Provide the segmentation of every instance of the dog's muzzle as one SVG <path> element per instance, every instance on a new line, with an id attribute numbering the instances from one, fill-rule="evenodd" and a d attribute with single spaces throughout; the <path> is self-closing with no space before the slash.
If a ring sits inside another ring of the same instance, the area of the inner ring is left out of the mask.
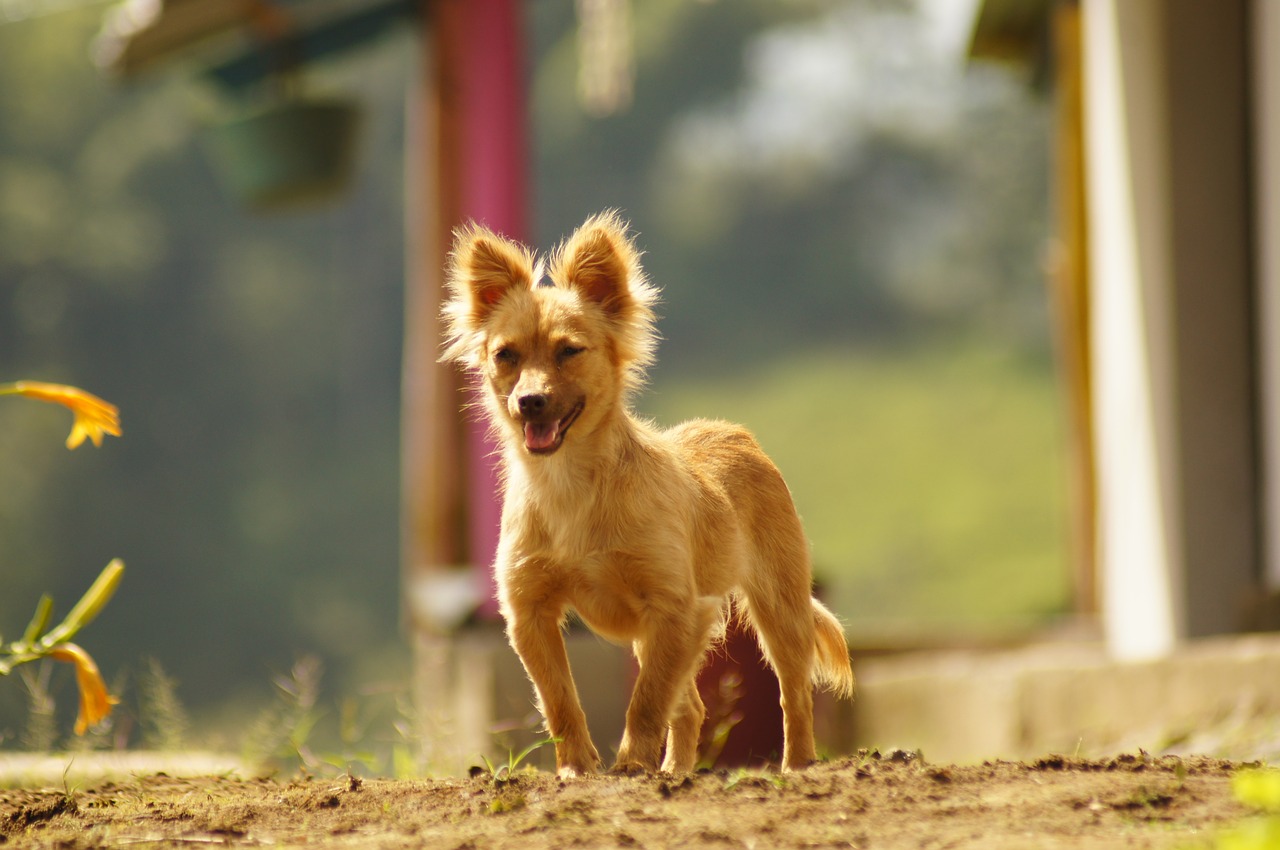
<path id="1" fill-rule="evenodd" d="M 531 394 L 518 398 L 518 405 L 523 422 L 524 443 L 528 452 L 535 454 L 550 454 L 556 451 L 563 442 L 565 434 L 583 410 L 584 403 L 581 399 L 572 407 L 566 415 L 558 417 L 548 412 L 549 402 L 547 396 L 539 394 Z"/>

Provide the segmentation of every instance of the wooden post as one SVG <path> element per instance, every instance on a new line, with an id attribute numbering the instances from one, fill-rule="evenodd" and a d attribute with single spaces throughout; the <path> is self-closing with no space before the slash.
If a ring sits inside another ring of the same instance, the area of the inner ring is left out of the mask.
<path id="1" fill-rule="evenodd" d="M 1086 215 L 1080 8 L 1074 0 L 1056 4 L 1051 20 L 1053 38 L 1056 99 L 1055 170 L 1056 246 L 1050 276 L 1050 287 L 1057 327 L 1057 342 L 1066 398 L 1069 502 L 1069 553 L 1073 571 L 1074 607 L 1077 614 L 1095 617 L 1099 611 L 1096 569 L 1096 490 L 1091 379 L 1088 346 L 1089 321 L 1087 224 Z"/>
<path id="2" fill-rule="evenodd" d="M 519 0 L 428 0 L 421 18 L 422 63 L 407 104 L 406 177 L 406 278 L 402 413 L 402 570 L 406 620 L 415 654 L 415 698 L 422 722 L 423 760 L 434 769 L 459 770 L 469 758 L 490 749 L 484 711 L 475 704 L 476 676 L 466 677 L 451 632 L 474 612 L 496 619 L 491 567 L 496 546 L 500 511 L 495 458 L 482 421 L 464 413 L 471 390 L 453 365 L 439 364 L 444 267 L 455 227 L 472 218 L 515 239 L 525 239 L 526 152 L 524 74 Z M 457 687 L 462 680 L 472 682 L 471 689 Z"/>
<path id="3" fill-rule="evenodd" d="M 451 579 L 461 586 L 457 572 L 465 568 L 468 561 L 465 465 L 463 452 L 465 433 L 458 407 L 461 385 L 453 367 L 438 363 L 441 335 L 439 316 L 443 290 L 442 270 L 447 249 L 448 209 L 456 206 L 456 175 L 446 164 L 450 140 L 442 130 L 447 122 L 445 101 L 437 81 L 439 58 L 432 42 L 432 15 L 423 14 L 423 46 L 418 78 L 411 84 L 406 105 L 405 198 L 406 254 L 405 315 L 402 375 L 402 442 L 401 555 L 406 619 L 412 632 L 443 632 L 452 618 L 447 611 L 431 608 L 431 584 Z"/>
<path id="4" fill-rule="evenodd" d="M 442 200 L 445 239 L 457 225 L 472 219 L 517 241 L 527 241 L 527 120 L 521 0 L 436 0 L 435 31 L 439 91 L 447 117 L 439 167 L 457 180 L 452 197 Z M 496 549 L 500 515 L 497 448 L 488 435 L 486 425 L 478 415 L 467 417 L 465 451 L 469 497 L 468 550 L 472 567 L 480 574 L 482 618 L 498 618 L 491 567 Z"/>
<path id="5" fill-rule="evenodd" d="M 409 102 L 406 174 L 407 268 L 402 427 L 403 477 L 402 563 L 409 619 L 415 629 L 445 632 L 477 604 L 490 616 L 495 616 L 490 569 L 496 544 L 500 508 L 493 450 L 480 420 L 462 413 L 469 391 L 453 366 L 439 364 L 442 275 L 454 228 L 472 218 L 515 239 L 525 239 L 526 145 L 522 50 L 517 0 L 434 0 L 423 17 L 424 61 Z"/>

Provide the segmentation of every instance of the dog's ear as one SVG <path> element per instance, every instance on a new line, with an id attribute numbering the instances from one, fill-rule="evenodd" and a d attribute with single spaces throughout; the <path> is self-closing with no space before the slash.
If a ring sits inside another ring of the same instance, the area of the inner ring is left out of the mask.
<path id="1" fill-rule="evenodd" d="M 642 383 L 645 369 L 652 361 L 657 340 L 654 307 L 658 299 L 658 290 L 650 285 L 640 265 L 640 254 L 629 235 L 627 226 L 616 211 L 606 211 L 590 218 L 564 243 L 556 250 L 550 264 L 550 276 L 558 287 L 577 290 L 584 299 L 599 305 L 611 324 L 610 342 L 618 359 L 625 366 L 627 388 L 633 389 Z"/>
<path id="2" fill-rule="evenodd" d="M 483 339 L 483 325 L 494 308 L 508 293 L 521 288 L 530 289 L 535 274 L 533 257 L 528 249 L 479 225 L 472 223 L 455 231 L 455 243 L 446 272 L 447 299 L 442 310 L 446 338 L 442 360 L 460 362 L 472 367 L 478 366 Z"/>
<path id="3" fill-rule="evenodd" d="M 475 318 L 481 319 L 514 287 L 528 288 L 532 285 L 533 271 L 533 259 L 526 248 L 479 225 L 473 223 L 455 231 L 455 246 L 450 258 L 447 283 L 453 298 L 469 297 Z"/>
<path id="4" fill-rule="evenodd" d="M 558 250 L 551 264 L 550 274 L 559 286 L 576 289 L 587 299 L 599 305 L 607 315 L 616 318 L 625 317 L 635 302 L 633 287 L 644 287 L 643 277 L 639 264 L 639 254 L 627 233 L 627 228 L 615 211 L 608 211 L 589 218 Z"/>

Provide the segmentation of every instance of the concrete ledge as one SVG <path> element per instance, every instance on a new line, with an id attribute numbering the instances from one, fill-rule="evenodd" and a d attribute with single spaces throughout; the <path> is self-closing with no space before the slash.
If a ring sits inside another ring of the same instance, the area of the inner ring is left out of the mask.
<path id="1" fill-rule="evenodd" d="M 1221 750 L 1237 748 L 1223 755 L 1252 758 L 1280 753 L 1280 634 L 1205 639 L 1188 644 L 1167 658 L 1144 663 L 1120 663 L 1109 660 L 1099 646 L 1050 645 L 998 652 L 943 652 L 865 660 L 858 665 L 859 697 L 853 709 L 854 746 L 919 748 L 931 761 L 966 763 L 993 758 L 1027 758 L 1053 751 L 1093 755 L 1140 747 L 1153 751 L 1200 747 Z"/>
<path id="2" fill-rule="evenodd" d="M 971 763 L 993 758 L 1026 759 L 1054 752 L 1094 757 L 1142 748 L 1152 752 L 1208 753 L 1240 759 L 1280 759 L 1280 633 L 1198 640 L 1163 659 L 1141 663 L 1116 663 L 1096 644 L 1054 643 L 1011 649 L 919 652 L 855 659 L 859 695 L 854 703 L 819 698 L 816 722 L 820 748 L 835 756 L 862 747 L 915 749 L 934 762 Z M 516 656 L 496 625 L 438 638 L 420 634 L 415 640 L 415 685 L 425 765 L 435 772 L 461 773 L 485 757 L 500 760 L 543 737 L 531 687 Z M 593 738 L 607 761 L 621 735 L 631 685 L 628 653 L 583 630 L 566 636 L 572 666 Z M 555 766 L 551 747 L 534 752 L 529 762 L 545 769 Z"/>
<path id="3" fill-rule="evenodd" d="M 254 776 L 253 768 L 233 754 L 189 751 L 176 752 L 125 751 L 87 751 L 83 752 L 51 753 L 0 752 L 0 787 L 36 788 L 41 787 L 66 788 L 110 779 L 162 772 L 174 777 L 184 777 L 234 774 L 246 778 Z"/>

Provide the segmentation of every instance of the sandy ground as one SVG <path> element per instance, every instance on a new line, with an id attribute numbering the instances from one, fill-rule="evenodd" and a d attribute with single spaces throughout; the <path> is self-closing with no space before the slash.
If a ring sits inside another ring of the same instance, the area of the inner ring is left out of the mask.
<path id="1" fill-rule="evenodd" d="M 1238 764 L 1218 759 L 1127 754 L 1099 761 L 1050 756 L 1034 762 L 994 762 L 973 766 L 931 765 L 910 753 L 872 753 L 821 764 L 791 775 L 760 771 L 714 771 L 681 776 L 622 777 L 603 775 L 563 781 L 548 773 L 525 771 L 504 780 L 482 772 L 469 778 L 408 781 L 342 777 L 296 781 L 226 777 L 180 778 L 148 774 L 89 787 L 0 790 L 0 845 L 25 848 L 192 847 L 442 848 L 446 850 L 583 848 L 757 848 L 1190 848 L 1211 846 L 1216 831 L 1246 814 L 1231 796 L 1230 779 Z"/>

